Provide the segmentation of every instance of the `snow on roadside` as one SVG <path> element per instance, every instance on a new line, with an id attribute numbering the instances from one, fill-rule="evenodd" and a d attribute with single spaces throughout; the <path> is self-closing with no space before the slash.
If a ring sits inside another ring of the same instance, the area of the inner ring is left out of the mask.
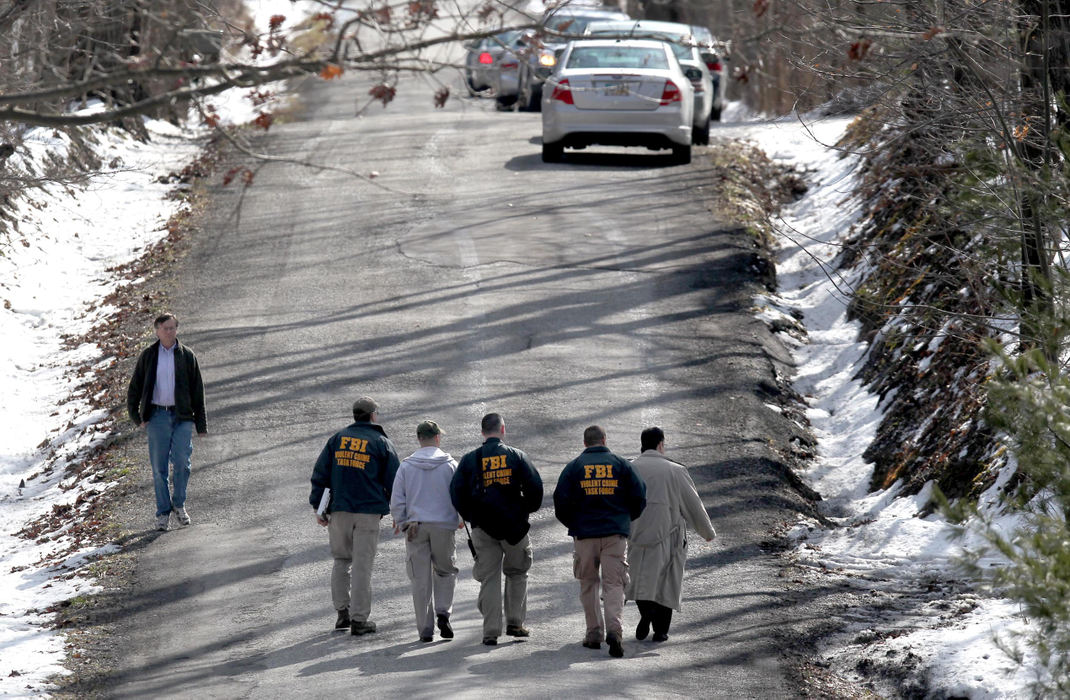
<path id="1" fill-rule="evenodd" d="M 72 508 L 87 491 L 105 491 L 111 484 L 64 477 L 65 467 L 111 433 L 104 411 L 93 411 L 85 399 L 71 397 L 79 382 L 72 371 L 87 362 L 102 367 L 111 362 L 94 343 L 68 348 L 63 339 L 85 335 L 113 311 L 101 301 L 126 282 L 108 270 L 133 261 L 166 235 L 166 224 L 183 204 L 172 197 L 169 174 L 179 172 L 200 154 L 207 132 L 202 128 L 180 129 L 163 120 L 144 120 L 151 139 L 142 144 L 120 129 L 108 128 L 97 132 L 95 150 L 105 166 L 84 185 L 50 185 L 14 203 L 11 213 L 19 224 L 9 240 L 0 239 L 0 339 L 0 423 L 5 429 L 0 448 L 0 697 L 31 697 L 49 694 L 49 677 L 65 673 L 65 638 L 49 627 L 57 604 L 97 592 L 83 568 L 91 560 L 116 550 L 117 546 L 83 547 L 68 532 L 35 540 L 18 535 L 34 520 Z M 62 155 L 70 145 L 65 136 L 54 130 L 39 128 L 25 134 L 25 148 L 7 161 L 7 167 L 39 172 L 51 154 Z M 223 125 L 250 123 L 261 111 L 279 106 L 283 96 L 264 104 L 252 90 L 232 90 L 208 100 Z M 290 15 L 291 24 L 320 6 L 310 0 L 245 0 L 254 25 L 265 32 L 272 14 Z"/>
<path id="2" fill-rule="evenodd" d="M 166 197 L 172 186 L 156 182 L 156 177 L 180 169 L 197 154 L 197 144 L 165 122 L 147 122 L 153 142 L 143 144 L 115 128 L 101 133 L 98 147 L 107 171 L 84 186 L 50 186 L 15 205 L 18 228 L 0 258 L 0 337 L 6 339 L 0 352 L 0 425 L 5 425 L 5 438 L 0 445 L 0 620 L 0 648 L 4 648 L 0 674 L 0 695 L 35 695 L 46 691 L 45 678 L 63 671 L 64 637 L 47 629 L 52 617 L 47 608 L 71 598 L 96 592 L 84 577 L 61 575 L 112 549 L 79 548 L 61 564 L 42 567 L 41 563 L 70 548 L 74 542 L 68 534 L 36 542 L 17 536 L 27 523 L 51 511 L 73 505 L 87 488 L 106 489 L 108 484 L 84 484 L 63 478 L 65 462 L 106 435 L 105 412 L 94 412 L 85 400 L 68 400 L 75 385 L 70 370 L 85 362 L 108 362 L 95 345 L 65 348 L 64 337 L 85 334 L 111 310 L 96 304 L 119 285 L 107 269 L 135 258 L 143 249 L 161 238 L 167 220 L 180 204 Z M 66 141 L 48 129 L 35 129 L 26 136 L 28 160 L 39 163 L 45 151 L 65 151 Z"/>
<path id="3" fill-rule="evenodd" d="M 888 590 L 905 590 L 925 581 L 950 583 L 962 578 L 951 563 L 961 544 L 952 540 L 952 527 L 941 515 L 918 516 L 929 500 L 931 485 L 912 497 L 898 497 L 899 484 L 882 491 L 868 492 L 873 466 L 862 459 L 863 448 L 873 442 L 883 412 L 878 399 L 854 377 L 865 359 L 866 345 L 859 341 L 859 325 L 845 317 L 849 295 L 864 269 L 836 270 L 836 259 L 852 228 L 864 212 L 855 196 L 858 159 L 834 148 L 851 120 L 844 118 L 786 119 L 755 124 L 742 135 L 762 148 L 770 158 L 808 173 L 809 191 L 801 200 L 787 207 L 776 226 L 779 247 L 777 264 L 778 294 L 758 298 L 762 319 L 789 321 L 801 313 L 808 338 L 801 342 L 784 333 L 781 338 L 792 347 L 797 366 L 794 388 L 806 398 L 811 428 L 818 440 L 818 457 L 799 476 L 823 496 L 823 514 L 844 527 L 828 529 L 802 518 L 788 534 L 797 544 L 790 556 L 799 563 L 869 588 L 884 584 Z M 967 593 L 952 602 L 940 599 L 925 604 L 922 616 L 882 622 L 883 635 L 861 622 L 826 643 L 823 654 L 839 675 L 864 681 L 855 665 L 876 656 L 905 659 L 920 669 L 929 691 L 939 697 L 1001 698 L 1018 697 L 1032 680 L 1028 666 L 1015 668 L 993 639 L 1021 630 L 1025 622 L 1012 602 Z M 981 499 L 989 505 L 1010 470 Z M 1001 526 L 1011 528 L 1015 523 L 1007 517 Z"/>
<path id="4" fill-rule="evenodd" d="M 12 214 L 19 224 L 8 240 L 0 240 L 0 376 L 0 425 L 5 426 L 0 458 L 0 696 L 39 696 L 49 693 L 48 677 L 64 673 L 64 636 L 50 629 L 56 604 L 98 591 L 79 568 L 118 547 L 83 547 L 68 532 L 33 540 L 18 534 L 41 516 L 71 509 L 87 491 L 105 491 L 111 484 L 64 477 L 65 466 L 111 434 L 105 411 L 93 411 L 86 399 L 71 397 L 79 382 L 72 371 L 87 362 L 102 367 L 111 362 L 94 343 L 68 348 L 64 338 L 83 336 L 115 310 L 100 302 L 125 282 L 108 270 L 132 261 L 167 234 L 166 223 L 183 204 L 167 195 L 174 189 L 167 175 L 180 171 L 202 151 L 204 130 L 180 130 L 166 121 L 144 120 L 152 140 L 142 144 L 120 129 L 110 128 L 99 131 L 94 149 L 104 162 L 103 171 L 82 185 L 49 185 L 14 203 Z M 50 129 L 34 129 L 25 136 L 25 150 L 8 160 L 10 165 L 40 164 L 51 154 L 63 155 L 69 144 L 64 136 Z M 233 91 L 212 101 L 225 123 L 246 123 L 256 112 L 244 91 Z"/>

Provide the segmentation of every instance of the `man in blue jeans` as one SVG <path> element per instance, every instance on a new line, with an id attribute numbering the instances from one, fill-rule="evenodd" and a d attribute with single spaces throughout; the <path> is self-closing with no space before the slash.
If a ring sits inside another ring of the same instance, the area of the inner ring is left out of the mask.
<path id="1" fill-rule="evenodd" d="M 185 508 L 187 486 L 190 475 L 194 428 L 199 435 L 207 435 L 204 389 L 197 358 L 191 349 L 179 343 L 177 339 L 178 321 L 174 314 L 164 313 L 154 320 L 154 329 L 158 340 L 140 354 L 128 388 L 127 407 L 131 421 L 146 430 L 156 498 L 156 530 L 167 531 L 172 512 L 180 526 L 190 525 L 191 520 Z M 169 465 L 173 465 L 173 490 L 169 490 L 168 477 Z"/>

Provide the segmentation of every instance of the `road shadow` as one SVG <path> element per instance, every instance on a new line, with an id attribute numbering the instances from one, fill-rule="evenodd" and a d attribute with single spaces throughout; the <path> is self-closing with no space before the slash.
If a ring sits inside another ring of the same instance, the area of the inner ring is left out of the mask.
<path id="1" fill-rule="evenodd" d="M 543 163 L 541 152 L 510 158 L 504 165 L 506 170 L 520 172 L 538 170 L 557 171 L 570 169 L 583 168 L 616 171 L 660 170 L 687 166 L 682 166 L 674 160 L 671 151 L 660 151 L 636 150 L 630 154 L 585 150 L 565 150 L 561 163 Z"/>

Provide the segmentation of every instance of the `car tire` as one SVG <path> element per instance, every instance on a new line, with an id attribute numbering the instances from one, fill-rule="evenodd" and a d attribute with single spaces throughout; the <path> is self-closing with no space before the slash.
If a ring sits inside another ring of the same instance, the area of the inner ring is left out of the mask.
<path id="1" fill-rule="evenodd" d="M 543 87 L 541 83 L 538 85 L 530 86 L 529 91 L 531 96 L 531 100 L 529 104 L 529 111 L 537 112 L 541 112 L 542 91 Z"/>
<path id="2" fill-rule="evenodd" d="M 542 161 L 546 163 L 557 163 L 562 161 L 563 157 L 563 147 L 560 142 L 553 143 L 542 143 Z"/>
<path id="3" fill-rule="evenodd" d="M 496 99 L 497 108 L 501 111 L 512 111 L 517 102 L 517 96 L 513 95 L 507 96 L 497 96 Z"/>
<path id="4" fill-rule="evenodd" d="M 465 76 L 464 80 L 464 84 L 468 93 L 472 97 L 478 97 L 478 92 L 475 88 L 473 84 L 470 76 Z"/>
<path id="5" fill-rule="evenodd" d="M 672 159 L 675 164 L 685 165 L 691 163 L 692 152 L 692 148 L 690 144 L 686 145 L 674 145 L 672 148 Z"/>
<path id="6" fill-rule="evenodd" d="M 715 107 L 711 109 L 710 120 L 718 122 L 721 121 L 721 116 L 722 110 L 720 108 Z"/>
<path id="7" fill-rule="evenodd" d="M 708 145 L 709 143 L 710 126 L 708 121 L 701 127 L 694 127 L 692 131 L 692 142 L 696 145 Z"/>
<path id="8" fill-rule="evenodd" d="M 541 112 L 541 97 L 542 95 L 541 86 L 532 86 L 530 79 L 525 81 L 521 90 L 518 96 L 521 111 L 536 112 Z"/>

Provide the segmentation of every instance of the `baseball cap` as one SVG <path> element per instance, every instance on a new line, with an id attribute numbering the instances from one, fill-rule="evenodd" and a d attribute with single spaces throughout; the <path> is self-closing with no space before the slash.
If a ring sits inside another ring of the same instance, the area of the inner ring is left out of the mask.
<path id="1" fill-rule="evenodd" d="M 353 413 L 364 413 L 369 414 L 377 412 L 379 407 L 378 403 L 370 397 L 362 396 L 355 401 L 353 405 Z"/>
<path id="2" fill-rule="evenodd" d="M 418 438 L 427 438 L 446 433 L 444 432 L 436 422 L 429 420 L 425 420 L 417 425 L 416 433 Z"/>

